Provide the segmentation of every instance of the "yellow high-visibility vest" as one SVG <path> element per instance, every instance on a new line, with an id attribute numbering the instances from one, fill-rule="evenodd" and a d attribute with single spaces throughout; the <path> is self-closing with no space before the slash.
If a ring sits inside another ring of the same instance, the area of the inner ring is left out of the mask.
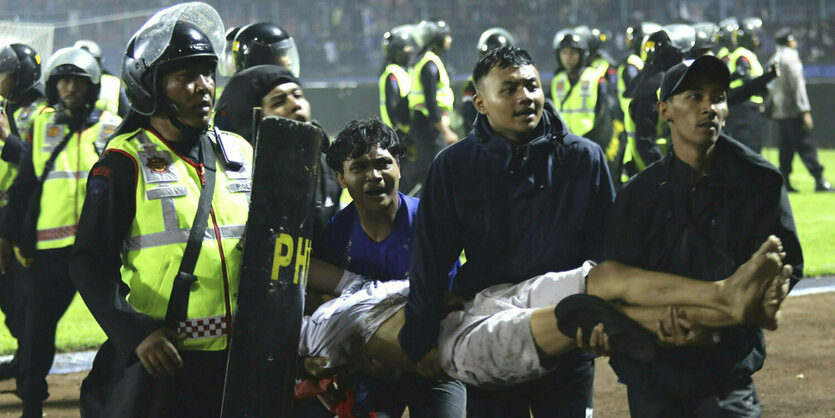
<path id="1" fill-rule="evenodd" d="M 755 53 L 743 47 L 739 47 L 729 54 L 729 63 L 728 63 L 731 74 L 735 73 L 737 69 L 737 63 L 738 59 L 743 57 L 747 59 L 751 65 L 750 74 L 749 73 L 750 78 L 755 78 L 763 75 L 764 70 Z M 758 104 L 762 104 L 764 101 L 763 96 L 753 95 L 748 99 L 752 102 Z M 739 78 L 731 82 L 729 86 L 730 89 L 737 88 L 743 84 L 743 79 Z"/>
<path id="2" fill-rule="evenodd" d="M 43 112 L 47 107 L 44 99 L 40 99 L 35 101 L 28 106 L 17 109 L 13 115 L 18 132 L 22 141 L 26 133 L 30 130 L 35 117 Z M 8 202 L 8 191 L 18 172 L 18 164 L 0 160 L 0 208 L 5 207 Z M 0 138 L 0 151 L 5 145 L 5 141 Z"/>
<path id="3" fill-rule="evenodd" d="M 552 99 L 560 114 L 570 131 L 578 135 L 583 136 L 593 128 L 595 123 L 595 111 L 598 95 L 598 85 L 600 78 L 599 70 L 593 67 L 586 67 L 574 86 L 570 85 L 569 77 L 565 71 L 558 73 L 552 81 Z"/>
<path id="4" fill-rule="evenodd" d="M 437 88 L 436 98 L 439 109 L 444 113 L 451 113 L 453 109 L 454 99 L 454 94 L 450 84 L 449 76 L 442 61 L 432 50 L 426 52 L 419 62 L 410 70 L 411 80 L 410 91 L 408 96 L 410 113 L 420 112 L 429 117 L 429 112 L 426 106 L 426 100 L 420 78 L 421 71 L 426 64 L 431 61 L 438 67 L 439 77 Z"/>
<path id="5" fill-rule="evenodd" d="M 380 113 L 382 121 L 387 125 L 395 129 L 399 129 L 404 132 L 408 132 L 409 128 L 408 124 L 398 123 L 397 126 L 393 124 L 386 105 L 386 82 L 389 75 L 394 75 L 398 84 L 401 100 L 408 100 L 410 91 L 411 79 L 407 71 L 401 66 L 392 63 L 387 65 L 379 80 Z"/>
<path id="6" fill-rule="evenodd" d="M 178 273 L 198 204 L 202 182 L 202 166 L 196 166 L 180 157 L 165 142 L 150 131 L 140 129 L 114 138 L 108 146 L 108 152 L 123 152 L 136 163 L 137 176 L 135 201 L 136 209 L 128 234 L 123 243 L 121 277 L 130 289 L 128 301 L 136 310 L 161 320 L 165 320 L 174 279 Z M 217 351 L 227 348 L 232 313 L 236 302 L 241 253 L 237 246 L 243 233 L 248 214 L 251 184 L 252 148 L 243 138 L 230 133 L 219 132 L 225 151 L 245 163 L 239 171 L 232 171 L 218 162 L 210 216 L 194 273 L 198 281 L 191 285 L 186 321 L 179 324 L 179 330 L 188 336 L 178 347 L 190 350 Z"/>
<path id="7" fill-rule="evenodd" d="M 96 108 L 102 110 L 106 110 L 114 114 L 118 114 L 119 108 L 119 101 L 121 89 L 121 81 L 118 77 L 108 74 L 102 74 L 100 82 L 101 86 L 98 100 L 96 102 Z"/>
<path id="8" fill-rule="evenodd" d="M 54 161 L 54 167 L 47 175 L 44 181 L 40 199 L 40 211 L 37 223 L 37 250 L 69 247 L 73 245 L 78 222 L 86 193 L 86 187 L 88 172 L 97 161 L 106 144 L 107 139 L 121 123 L 121 118 L 108 111 L 102 111 L 97 123 L 82 131 L 73 132 L 65 147 Z M 47 107 L 33 122 L 32 161 L 36 177 L 40 178 L 53 151 L 70 132 L 68 126 L 54 123 L 55 110 Z"/>

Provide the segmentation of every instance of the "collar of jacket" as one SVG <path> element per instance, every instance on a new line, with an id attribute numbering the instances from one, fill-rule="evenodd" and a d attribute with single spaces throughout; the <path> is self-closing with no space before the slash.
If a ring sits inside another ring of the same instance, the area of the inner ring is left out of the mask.
<path id="1" fill-rule="evenodd" d="M 564 152 L 563 138 L 568 134 L 567 128 L 551 107 L 546 105 L 543 110 L 543 114 L 540 123 L 536 128 L 536 136 L 524 144 L 514 144 L 509 140 L 498 134 L 491 128 L 487 119 L 484 115 L 478 114 L 474 125 L 476 137 L 480 142 L 488 146 L 500 146 L 504 148 L 506 153 L 505 170 L 513 176 L 525 176 L 543 171 L 547 165 L 548 157 L 552 152 L 556 152 L 557 164 L 561 163 Z"/>

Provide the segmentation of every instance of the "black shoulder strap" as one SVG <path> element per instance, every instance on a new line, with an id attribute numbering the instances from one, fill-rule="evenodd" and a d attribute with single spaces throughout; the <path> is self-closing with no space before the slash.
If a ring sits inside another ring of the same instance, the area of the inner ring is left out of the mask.
<path id="1" fill-rule="evenodd" d="M 202 135 L 200 139 L 203 177 L 206 181 L 202 186 L 197 209 L 181 263 L 179 271 L 174 281 L 166 315 L 166 321 L 175 328 L 178 321 L 184 321 L 187 317 L 187 312 L 190 287 L 198 278 L 193 274 L 202 244 L 209 217 L 214 190 L 216 169 L 214 148 L 206 135 Z"/>
<path id="2" fill-rule="evenodd" d="M 39 183 L 43 184 L 50 172 L 54 169 L 55 161 L 60 153 L 66 146 L 70 139 L 73 135 L 74 131 L 70 130 L 63 138 L 59 144 L 57 144 L 50 155 L 49 159 L 45 162 L 44 169 L 39 179 Z M 34 149 L 33 152 L 37 152 Z"/>

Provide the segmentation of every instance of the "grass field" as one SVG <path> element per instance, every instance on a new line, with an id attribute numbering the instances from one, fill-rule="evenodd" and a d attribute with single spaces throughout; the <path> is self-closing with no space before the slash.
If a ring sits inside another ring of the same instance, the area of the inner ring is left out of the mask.
<path id="1" fill-rule="evenodd" d="M 814 192 L 814 181 L 796 157 L 791 181 L 795 188 L 799 189 L 799 193 L 791 194 L 790 199 L 805 259 L 805 273 L 807 277 L 835 274 L 835 208 L 835 193 L 823 194 Z M 56 345 L 59 351 L 75 351 L 95 347 L 105 341 L 105 335 L 90 314 L 80 297 L 76 297 L 68 311 L 58 325 Z M 15 350 L 17 343 L 9 334 L 5 327 L 0 327 L 0 353 L 7 354 Z M 819 156 L 823 165 L 831 168 L 830 179 L 835 181 L 835 150 L 820 150 Z M 774 149 L 765 149 L 764 156 L 776 164 L 778 152 Z M 0 314 L 0 321 L 4 317 Z"/>

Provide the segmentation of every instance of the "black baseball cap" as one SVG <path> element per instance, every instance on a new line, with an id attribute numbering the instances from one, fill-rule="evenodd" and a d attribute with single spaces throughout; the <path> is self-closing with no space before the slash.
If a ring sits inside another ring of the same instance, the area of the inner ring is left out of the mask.
<path id="1" fill-rule="evenodd" d="M 696 74 L 701 74 L 718 83 L 726 89 L 727 89 L 730 82 L 730 73 L 726 64 L 721 60 L 711 55 L 706 55 L 693 60 L 687 60 L 670 68 L 664 75 L 661 85 L 659 97 L 661 101 L 666 101 L 672 96 L 681 92 L 686 85 L 686 80 Z"/>

